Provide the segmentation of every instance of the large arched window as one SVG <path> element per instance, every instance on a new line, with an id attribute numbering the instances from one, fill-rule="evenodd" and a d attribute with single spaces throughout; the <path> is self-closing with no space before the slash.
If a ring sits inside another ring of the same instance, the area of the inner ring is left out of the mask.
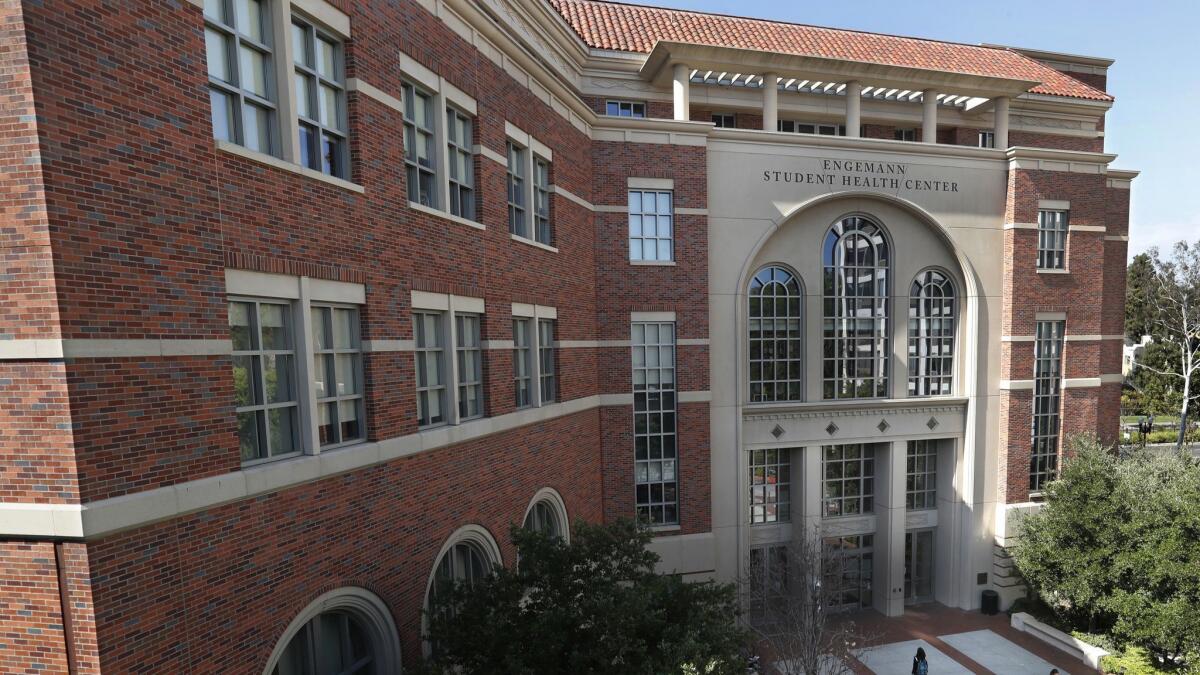
<path id="1" fill-rule="evenodd" d="M 560 538 L 569 543 L 569 528 L 565 505 L 559 493 L 551 488 L 543 488 L 534 497 L 526 513 L 523 525 L 526 529 L 545 533 L 553 537 Z"/>
<path id="2" fill-rule="evenodd" d="M 267 663 L 264 675 L 373 675 L 400 671 L 400 653 L 395 626 L 387 607 L 377 596 L 362 588 L 346 587 L 325 593 L 297 615 L 285 631 Z"/>
<path id="3" fill-rule="evenodd" d="M 956 306 L 955 290 L 952 280 L 944 273 L 933 268 L 919 273 L 912 283 L 910 294 L 908 338 L 908 396 L 927 396 L 950 395 L 952 391 Z"/>
<path id="4" fill-rule="evenodd" d="M 493 567 L 502 564 L 499 548 L 491 534 L 485 528 L 475 525 L 467 525 L 456 531 L 443 547 L 428 584 L 426 599 L 426 612 L 438 612 L 453 613 L 454 609 L 437 602 L 439 592 L 445 592 L 448 588 L 464 585 L 471 587 L 493 572 Z M 437 656 L 437 644 L 431 640 L 426 643 L 427 655 Z"/>
<path id="5" fill-rule="evenodd" d="M 749 340 L 750 402 L 798 401 L 803 398 L 802 292 L 797 277 L 779 265 L 762 268 L 752 279 L 749 289 Z"/>
<path id="6" fill-rule="evenodd" d="M 864 217 L 852 216 L 840 221 L 830 229 L 823 246 L 823 371 L 822 390 L 824 399 L 842 399 L 884 397 L 888 395 L 889 319 L 890 251 L 884 232 L 879 225 Z"/>

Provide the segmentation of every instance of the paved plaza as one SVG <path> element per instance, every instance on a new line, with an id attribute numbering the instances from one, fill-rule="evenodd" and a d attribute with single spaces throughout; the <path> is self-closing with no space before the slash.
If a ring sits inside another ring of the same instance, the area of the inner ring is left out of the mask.
<path id="1" fill-rule="evenodd" d="M 873 636 L 872 646 L 857 653 L 855 662 L 848 664 L 856 674 L 909 675 L 917 647 L 925 650 L 931 675 L 965 675 L 974 673 L 1004 675 L 1047 675 L 1053 667 L 1063 674 L 1084 675 L 1098 672 L 1077 659 L 1011 627 L 1007 615 L 988 616 L 933 604 L 908 607 L 903 617 L 887 618 L 868 610 L 849 617 L 862 626 L 865 634 Z"/>

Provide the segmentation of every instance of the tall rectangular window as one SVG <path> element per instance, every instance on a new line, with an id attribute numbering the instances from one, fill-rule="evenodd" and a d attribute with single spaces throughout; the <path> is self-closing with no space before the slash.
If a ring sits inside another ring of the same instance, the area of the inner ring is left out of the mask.
<path id="1" fill-rule="evenodd" d="M 651 525 L 678 524 L 675 357 L 675 327 L 673 323 L 647 323 L 637 322 L 632 324 L 632 359 L 633 371 L 636 510 L 639 520 Z"/>
<path id="2" fill-rule="evenodd" d="M 906 509 L 911 510 L 932 509 L 937 507 L 936 498 L 937 463 L 937 450 L 938 442 L 934 440 L 917 440 L 907 442 Z"/>
<path id="3" fill-rule="evenodd" d="M 460 420 L 475 418 L 483 415 L 482 345 L 479 314 L 456 314 L 456 352 L 458 376 L 458 407 Z"/>
<path id="4" fill-rule="evenodd" d="M 1063 210 L 1040 210 L 1038 214 L 1038 269 L 1066 269 L 1066 257 L 1065 253 L 1068 230 L 1068 212 Z"/>
<path id="5" fill-rule="evenodd" d="M 435 137 L 434 96 L 407 82 L 402 85 L 404 109 L 403 119 L 406 173 L 409 201 L 433 208 L 438 206 L 435 157 L 437 152 Z"/>
<path id="6" fill-rule="evenodd" d="M 873 535 L 863 534 L 823 539 L 823 544 L 830 560 L 824 571 L 824 583 L 831 607 L 841 609 L 851 609 L 872 606 L 873 552 Z"/>
<path id="7" fill-rule="evenodd" d="M 1043 490 L 1046 484 L 1057 477 L 1058 465 L 1062 362 L 1065 322 L 1058 320 L 1036 322 L 1034 364 L 1035 368 L 1030 465 L 1030 491 L 1037 492 Z"/>
<path id="8" fill-rule="evenodd" d="M 534 234 L 535 240 L 548 246 L 553 244 L 550 216 L 550 163 L 540 157 L 535 156 L 533 163 L 533 196 L 534 218 Z"/>
<path id="9" fill-rule="evenodd" d="M 297 112 L 299 124 L 300 163 L 305 167 L 344 179 L 349 178 L 348 146 L 347 141 L 348 115 L 346 108 L 343 44 L 301 17 L 293 17 L 292 24 Z"/>
<path id="10" fill-rule="evenodd" d="M 364 439 L 365 435 L 361 353 L 358 309 L 315 305 L 311 309 L 313 352 L 313 374 L 317 404 L 319 444 L 324 447 L 342 444 Z"/>
<path id="11" fill-rule="evenodd" d="M 871 444 L 823 445 L 823 517 L 858 515 L 873 512 L 873 501 L 875 446 Z"/>
<path id="12" fill-rule="evenodd" d="M 472 123 L 471 118 L 453 108 L 447 108 L 446 114 L 447 124 L 448 169 L 449 193 L 449 209 L 451 214 L 470 220 L 475 220 L 474 177 L 472 147 Z"/>
<path id="13" fill-rule="evenodd" d="M 750 451 L 750 523 L 755 524 L 790 522 L 790 487 L 791 449 L 760 449 Z"/>
<path id="14" fill-rule="evenodd" d="M 206 53 L 213 130 L 215 138 L 239 144 L 253 150 L 278 156 L 276 86 L 272 62 L 273 44 L 268 2 L 264 0 L 206 0 L 204 5 Z"/>
<path id="15" fill-rule="evenodd" d="M 555 321 L 548 319 L 538 319 L 538 341 L 540 392 L 540 400 L 543 404 L 557 400 L 556 353 L 554 344 L 555 336 Z"/>
<path id="16" fill-rule="evenodd" d="M 630 261 L 673 261 L 673 208 L 671 191 L 629 190 Z"/>
<path id="17" fill-rule="evenodd" d="M 233 369 L 236 411 L 241 457 L 245 463 L 300 452 L 298 388 L 296 384 L 296 354 L 290 305 L 260 300 L 238 300 L 229 302 L 228 317 L 233 346 Z"/>
<path id="18" fill-rule="evenodd" d="M 532 376 L 533 364 L 533 348 L 531 320 L 526 318 L 513 318 L 513 330 L 514 350 L 513 354 L 514 374 L 514 398 L 516 407 L 520 408 L 529 406 L 533 404 Z"/>
<path id="19" fill-rule="evenodd" d="M 625 100 L 608 100 L 606 103 L 606 115 L 620 117 L 645 118 L 646 114 L 645 103 Z"/>
<path id="20" fill-rule="evenodd" d="M 789 590 L 788 571 L 788 547 L 784 543 L 752 547 L 749 552 L 749 604 L 752 619 L 767 619 L 780 618 L 778 613 L 787 611 Z"/>
<path id="21" fill-rule="evenodd" d="M 527 213 L 526 180 L 526 149 L 515 144 L 510 141 L 507 145 L 508 164 L 507 173 L 508 212 L 510 233 L 525 238 L 529 237 Z"/>
<path id="22" fill-rule="evenodd" d="M 978 140 L 977 145 L 981 148 L 995 148 L 995 137 L 993 131 L 978 131 Z"/>
<path id="23" fill-rule="evenodd" d="M 435 312 L 415 312 L 414 317 L 414 328 L 417 386 L 417 417 L 419 426 L 425 427 L 447 423 L 447 380 L 445 376 L 446 364 L 445 356 L 446 344 L 444 314 Z"/>

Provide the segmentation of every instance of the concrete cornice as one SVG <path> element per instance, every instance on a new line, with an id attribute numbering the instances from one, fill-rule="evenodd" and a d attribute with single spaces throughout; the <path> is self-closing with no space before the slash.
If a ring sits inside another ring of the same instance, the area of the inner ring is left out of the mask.
<path id="1" fill-rule="evenodd" d="M 757 130 L 725 128 L 712 128 L 709 141 L 760 143 L 769 143 L 779 145 L 790 145 L 905 155 L 917 158 L 954 158 L 980 160 L 1002 161 L 1006 157 L 1005 150 L 943 144 L 921 143 L 893 140 L 791 133 Z"/>
<path id="2" fill-rule="evenodd" d="M 963 412 L 969 399 L 958 397 L 932 397 L 925 399 L 919 398 L 866 400 L 856 401 L 824 401 L 809 403 L 769 404 L 757 404 L 742 406 L 743 415 L 746 420 L 810 419 L 821 419 L 833 417 L 868 416 L 898 414 L 949 412 Z"/>
<path id="3" fill-rule="evenodd" d="M 227 339 L 67 339 L 50 338 L 36 339 L 0 340 L 0 360 L 22 360 L 102 358 L 166 357 L 195 356 L 216 356 L 232 354 L 232 341 Z"/>

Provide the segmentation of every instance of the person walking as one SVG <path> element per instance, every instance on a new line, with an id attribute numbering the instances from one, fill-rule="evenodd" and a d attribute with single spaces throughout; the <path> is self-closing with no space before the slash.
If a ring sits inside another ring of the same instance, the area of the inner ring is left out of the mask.
<path id="1" fill-rule="evenodd" d="M 912 675 L 928 675 L 928 663 L 926 659 L 926 655 L 923 647 L 919 647 L 913 660 L 912 671 Z"/>

